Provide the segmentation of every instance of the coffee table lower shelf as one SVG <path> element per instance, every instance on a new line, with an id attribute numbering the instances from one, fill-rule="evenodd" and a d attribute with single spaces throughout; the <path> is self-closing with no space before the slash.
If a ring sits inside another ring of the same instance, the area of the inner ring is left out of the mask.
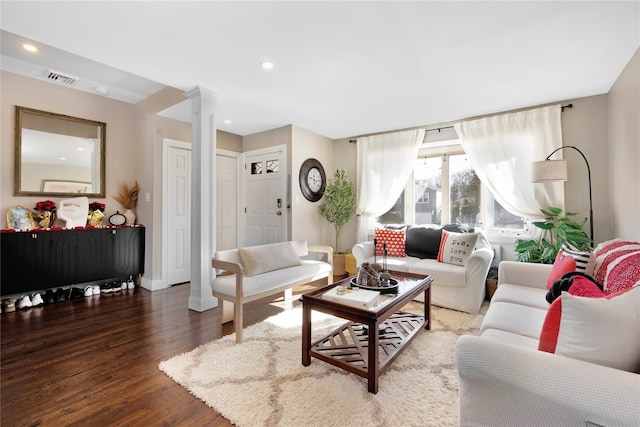
<path id="1" fill-rule="evenodd" d="M 367 326 L 359 323 L 349 322 L 341 326 L 322 338 L 312 343 L 310 351 L 310 356 L 366 378 L 369 377 L 368 355 L 369 339 Z M 403 349 L 425 326 L 425 316 L 400 311 L 394 314 L 381 324 L 386 328 L 379 335 L 378 342 L 379 356 L 377 376 L 383 374 Z"/>

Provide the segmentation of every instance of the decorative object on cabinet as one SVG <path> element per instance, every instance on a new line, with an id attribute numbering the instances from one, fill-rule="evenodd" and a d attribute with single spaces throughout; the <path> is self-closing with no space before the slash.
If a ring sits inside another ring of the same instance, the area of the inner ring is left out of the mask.
<path id="1" fill-rule="evenodd" d="M 138 196 L 140 188 L 138 183 L 136 180 L 133 186 L 129 187 L 127 183 L 125 182 L 122 183 L 120 192 L 113 197 L 116 201 L 120 203 L 125 209 L 126 225 L 135 225 L 135 213 L 133 210 L 137 204 Z"/>
<path id="2" fill-rule="evenodd" d="M 6 213 L 7 227 L 17 230 L 23 230 L 28 229 L 35 228 L 35 225 L 32 214 L 29 210 L 19 205 L 8 209 Z"/>
<path id="3" fill-rule="evenodd" d="M 311 202 L 315 202 L 321 199 L 324 193 L 326 185 L 326 177 L 324 169 L 321 163 L 317 159 L 309 158 L 304 161 L 300 169 L 299 178 L 299 182 L 302 193 L 305 198 Z"/>
<path id="4" fill-rule="evenodd" d="M 35 208 L 38 212 L 35 216 L 38 221 L 39 226 L 42 228 L 49 228 L 53 226 L 55 221 L 55 215 L 57 208 L 55 202 L 50 200 L 47 200 L 36 203 Z"/>
<path id="5" fill-rule="evenodd" d="M 90 197 L 105 197 L 105 157 L 106 123 L 33 109 L 25 107 L 15 106 L 15 163 L 14 192 L 15 196 L 50 196 L 75 197 L 80 192 Z M 61 151 L 68 153 L 65 161 L 59 160 L 60 155 L 48 154 Z M 33 156 L 38 156 L 37 163 Z"/>
<path id="6" fill-rule="evenodd" d="M 112 225 L 116 225 L 116 226 L 125 224 L 126 220 L 126 217 L 118 211 L 116 211 L 116 213 L 111 215 L 109 218 L 109 223 Z"/>
<path id="7" fill-rule="evenodd" d="M 62 220 L 66 221 L 66 228 L 73 228 L 79 226 L 85 226 L 87 222 L 87 215 L 89 202 L 87 197 L 77 197 L 75 198 L 62 200 L 60 203 L 60 207 L 58 210 L 58 217 Z"/>
<path id="8" fill-rule="evenodd" d="M 88 223 L 89 225 L 99 227 L 97 226 L 102 226 L 102 223 L 105 215 L 104 215 L 106 204 L 95 201 L 89 204 Z"/>

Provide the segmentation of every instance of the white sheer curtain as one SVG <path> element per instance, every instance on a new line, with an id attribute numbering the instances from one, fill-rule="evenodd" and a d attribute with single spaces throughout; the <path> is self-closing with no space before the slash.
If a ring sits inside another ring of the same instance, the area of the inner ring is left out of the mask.
<path id="1" fill-rule="evenodd" d="M 543 216 L 538 209 L 553 206 L 564 209 L 564 187 L 562 182 L 552 183 L 531 183 L 531 162 L 544 160 L 555 149 L 562 145 L 562 138 L 560 114 L 562 106 L 556 105 L 522 112 L 506 114 L 458 123 L 454 126 L 470 163 L 480 179 L 499 203 L 512 214 L 531 219 L 540 220 Z"/>
<path id="2" fill-rule="evenodd" d="M 358 138 L 357 145 L 357 154 L 358 222 L 357 238 L 359 242 L 365 241 L 375 218 L 385 213 L 393 206 L 400 195 L 412 170 L 425 134 L 425 130 L 421 129 Z"/>

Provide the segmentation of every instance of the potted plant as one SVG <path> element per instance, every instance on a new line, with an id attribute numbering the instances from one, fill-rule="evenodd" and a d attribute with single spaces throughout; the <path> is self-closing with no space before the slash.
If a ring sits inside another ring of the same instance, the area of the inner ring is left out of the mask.
<path id="1" fill-rule="evenodd" d="M 573 222 L 569 217 L 577 215 L 577 213 L 571 212 L 567 212 L 565 216 L 560 216 L 563 210 L 554 206 L 539 210 L 545 215 L 546 219 L 543 221 L 532 222 L 533 225 L 542 230 L 539 239 L 523 240 L 519 238 L 516 242 L 516 256 L 517 260 L 522 262 L 543 263 L 551 264 L 553 263 L 562 244 L 566 242 L 580 250 L 590 250 L 592 242 L 582 229 L 587 220 L 586 216 L 581 223 Z"/>
<path id="2" fill-rule="evenodd" d="M 333 267 L 335 275 L 345 275 L 345 254 L 339 250 L 339 240 L 341 228 L 346 224 L 354 213 L 356 200 L 356 192 L 355 185 L 347 180 L 345 171 L 340 169 L 335 172 L 334 178 L 329 180 L 326 187 L 324 195 L 324 199 L 320 207 L 320 212 L 323 218 L 333 225 L 335 230 L 334 263 Z"/>

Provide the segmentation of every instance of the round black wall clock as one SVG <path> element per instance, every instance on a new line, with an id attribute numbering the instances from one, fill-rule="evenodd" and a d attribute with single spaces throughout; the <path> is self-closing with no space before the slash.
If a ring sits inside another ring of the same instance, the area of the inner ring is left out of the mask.
<path id="1" fill-rule="evenodd" d="M 315 202 L 321 199 L 324 193 L 326 185 L 326 177 L 324 169 L 320 162 L 315 159 L 311 158 L 304 161 L 300 169 L 299 182 L 302 193 L 306 199 L 312 202 Z"/>

